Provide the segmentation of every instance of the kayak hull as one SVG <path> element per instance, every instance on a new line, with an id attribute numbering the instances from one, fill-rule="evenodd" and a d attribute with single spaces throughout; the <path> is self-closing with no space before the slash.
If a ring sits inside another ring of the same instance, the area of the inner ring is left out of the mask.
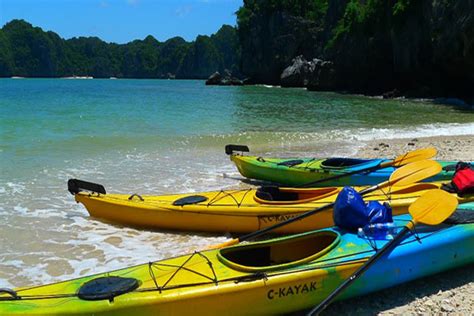
<path id="1" fill-rule="evenodd" d="M 315 231 L 293 236 L 221 249 L 204 251 L 110 272 L 49 285 L 17 289 L 20 300 L 8 300 L 6 294 L 0 294 L 0 315 L 55 315 L 59 314 L 78 315 L 96 314 L 105 315 L 189 315 L 190 311 L 196 314 L 243 315 L 265 315 L 289 313 L 309 308 L 319 303 L 346 278 L 354 272 L 374 251 L 368 240 L 335 228 L 329 228 L 321 232 L 337 234 L 338 238 L 327 250 L 312 260 L 289 266 L 252 266 L 232 267 L 222 258 L 226 251 L 239 253 L 243 249 L 264 249 L 268 246 L 322 233 Z M 378 261 L 338 299 L 342 299 L 368 293 L 446 270 L 474 263 L 474 224 L 443 225 L 417 228 L 417 238 L 411 234 L 397 247 Z M 111 300 L 86 301 L 78 298 L 76 294 L 85 282 L 104 276 L 116 276 L 136 278 L 140 283 L 138 289 L 115 297 Z M 396 217 L 396 224 L 401 227 L 409 221 L 409 214 Z M 377 240 L 377 248 L 382 247 L 387 241 Z M 470 210 L 474 210 L 474 203 L 469 203 Z"/>
<path id="2" fill-rule="evenodd" d="M 308 189 L 279 188 L 283 192 L 294 195 L 296 191 L 304 199 L 292 201 L 266 201 L 258 198 L 258 191 L 253 189 L 202 192 L 201 193 L 138 197 L 120 194 L 92 194 L 81 192 L 75 194 L 75 199 L 86 207 L 91 216 L 115 223 L 137 227 L 172 230 L 216 232 L 227 232 L 246 233 L 265 228 L 292 218 L 314 209 L 333 203 L 342 187 Z M 364 196 L 365 201 L 375 200 L 390 203 L 394 215 L 406 213 L 409 205 L 425 192 L 431 189 L 439 188 L 442 183 L 421 183 L 412 185 L 376 191 Z M 292 233 L 301 232 L 334 226 L 331 204 L 327 209 L 311 216 L 276 229 L 274 233 Z M 205 198 L 205 201 L 187 205 L 178 206 L 173 204 L 177 200 L 196 195 Z M 463 203 L 474 199 L 474 194 L 463 198 L 458 198 L 459 202 Z"/>
<path id="3" fill-rule="evenodd" d="M 295 159 L 266 158 L 251 156 L 245 156 L 233 154 L 229 157 L 233 161 L 241 175 L 247 178 L 273 182 L 289 186 L 293 186 L 304 185 L 316 181 L 350 172 L 364 168 L 373 167 L 388 160 L 377 159 L 367 160 L 361 160 L 363 163 L 354 166 L 337 168 L 324 166 L 324 162 L 328 159 L 298 158 L 302 163 L 295 165 L 284 165 L 285 161 L 291 161 Z M 353 186 L 374 185 L 387 180 L 395 168 L 389 167 L 372 172 L 356 174 L 336 179 L 326 181 L 312 185 L 313 187 L 334 186 L 344 186 L 348 185 Z M 454 174 L 454 170 L 448 171 L 444 170 L 437 175 L 426 180 L 428 182 L 450 180 Z M 444 167 L 457 164 L 455 161 L 437 161 Z"/>

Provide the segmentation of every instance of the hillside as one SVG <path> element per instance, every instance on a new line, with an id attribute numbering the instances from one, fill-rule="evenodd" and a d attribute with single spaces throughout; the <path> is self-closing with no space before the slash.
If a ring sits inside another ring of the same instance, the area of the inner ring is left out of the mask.
<path id="1" fill-rule="evenodd" d="M 121 78 L 192 78 L 203 79 L 216 70 L 223 72 L 225 68 L 236 72 L 238 68 L 238 55 L 240 51 L 236 29 L 227 25 L 222 26 L 216 33 L 210 36 L 199 36 L 194 42 L 187 42 L 179 37 L 172 38 L 164 42 L 160 42 L 151 35 L 142 40 L 137 40 L 124 44 L 107 43 L 96 37 L 79 37 L 65 40 L 52 31 L 47 32 L 22 20 L 13 20 L 3 26 L 0 30 L 0 77 L 20 76 L 25 77 L 48 77 L 91 76 L 98 78 L 116 77 Z"/>

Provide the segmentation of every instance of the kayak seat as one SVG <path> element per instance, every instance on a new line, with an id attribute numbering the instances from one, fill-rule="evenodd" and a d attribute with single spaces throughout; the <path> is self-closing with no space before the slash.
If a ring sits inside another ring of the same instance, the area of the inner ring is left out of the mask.
<path id="1" fill-rule="evenodd" d="M 295 159 L 297 160 L 289 160 L 281 162 L 276 165 L 281 166 L 291 167 L 297 165 L 302 164 L 304 161 L 300 159 Z"/>
<path id="2" fill-rule="evenodd" d="M 345 158 L 331 158 L 324 160 L 321 164 L 322 167 L 338 168 L 345 167 L 350 167 L 370 162 L 373 161 L 369 159 L 365 159 Z"/>
<path id="3" fill-rule="evenodd" d="M 175 206 L 181 206 L 195 204 L 207 201 L 208 198 L 204 196 L 198 195 L 191 195 L 181 198 L 180 198 L 174 201 L 173 204 Z"/>
<path id="4" fill-rule="evenodd" d="M 247 246 L 248 245 L 224 248 L 219 251 L 218 256 L 223 263 L 235 269 L 247 271 L 261 271 L 272 270 L 304 263 L 312 261 L 326 253 L 336 246 L 339 241 L 339 234 L 329 231 L 320 231 L 315 233 L 311 233 L 301 236 L 288 238 L 271 242 L 267 241 Z"/>
<path id="5" fill-rule="evenodd" d="M 456 170 L 456 165 L 458 164 L 449 164 L 451 165 L 447 165 L 442 168 L 444 172 L 445 171 L 447 172 L 454 171 Z"/>
<path id="6" fill-rule="evenodd" d="M 299 199 L 298 193 L 294 192 L 288 192 L 282 191 L 276 186 L 262 186 L 257 189 L 256 194 L 257 197 L 263 200 L 272 201 L 295 201 Z"/>

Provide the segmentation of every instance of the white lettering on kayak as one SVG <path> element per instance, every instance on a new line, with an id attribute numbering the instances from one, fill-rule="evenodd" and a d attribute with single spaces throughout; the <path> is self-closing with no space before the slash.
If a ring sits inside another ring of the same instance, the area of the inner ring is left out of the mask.
<path id="1" fill-rule="evenodd" d="M 311 283 L 306 283 L 285 287 L 281 287 L 277 289 L 270 289 L 267 293 L 267 298 L 271 300 L 274 299 L 286 297 L 291 295 L 295 295 L 302 294 L 314 291 L 316 290 L 316 282 L 309 282 Z"/>

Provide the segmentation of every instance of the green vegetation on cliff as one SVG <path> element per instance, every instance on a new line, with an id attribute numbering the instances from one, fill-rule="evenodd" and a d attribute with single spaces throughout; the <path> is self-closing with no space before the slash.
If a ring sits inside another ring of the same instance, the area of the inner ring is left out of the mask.
<path id="1" fill-rule="evenodd" d="M 291 65 L 294 58 L 301 55 L 307 60 L 315 58 L 331 61 L 334 67 L 326 72 L 331 74 L 330 85 L 324 85 L 328 89 L 378 94 L 389 91 L 415 96 L 455 96 L 473 100 L 474 72 L 474 5 L 473 1 L 401 0 L 244 0 L 244 6 L 237 11 L 239 37 L 242 48 L 241 70 L 256 83 L 280 84 L 280 76 L 285 68 Z M 315 81 L 320 83 L 326 78 L 318 78 L 317 71 Z"/>
<path id="2" fill-rule="evenodd" d="M 236 29 L 226 24 L 216 33 L 211 36 L 199 36 L 194 42 L 187 42 L 179 37 L 172 38 L 164 42 L 160 42 L 150 35 L 143 40 L 137 40 L 124 44 L 107 43 L 96 37 L 82 37 L 65 40 L 61 38 L 54 32 L 46 32 L 22 20 L 13 20 L 3 26 L 0 30 L 0 77 L 18 76 L 31 77 L 91 76 L 99 78 L 117 77 L 134 78 L 166 78 L 170 77 L 187 78 L 207 78 L 211 73 L 218 71 L 222 72 L 226 69 L 237 71 L 240 53 Z"/>
<path id="3" fill-rule="evenodd" d="M 315 21 L 325 16 L 328 5 L 328 0 L 274 0 L 263 1 L 259 0 L 245 0 L 243 5 L 237 12 L 239 28 L 250 22 L 250 14 L 257 14 L 265 12 L 271 12 L 284 11 L 290 14 Z"/>

